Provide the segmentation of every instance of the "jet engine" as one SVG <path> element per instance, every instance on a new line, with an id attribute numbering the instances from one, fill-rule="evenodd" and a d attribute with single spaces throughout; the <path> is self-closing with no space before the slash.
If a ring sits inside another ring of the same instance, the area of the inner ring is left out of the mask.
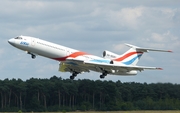
<path id="1" fill-rule="evenodd" d="M 103 53 L 103 58 L 110 59 L 114 59 L 118 57 L 119 57 L 119 55 L 109 51 L 105 50 Z"/>

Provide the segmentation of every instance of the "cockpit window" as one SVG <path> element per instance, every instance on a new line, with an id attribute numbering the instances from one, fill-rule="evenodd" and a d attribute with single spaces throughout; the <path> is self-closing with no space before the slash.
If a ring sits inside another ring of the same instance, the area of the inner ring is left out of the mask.
<path id="1" fill-rule="evenodd" d="M 17 37 L 14 39 L 22 39 L 22 37 Z"/>

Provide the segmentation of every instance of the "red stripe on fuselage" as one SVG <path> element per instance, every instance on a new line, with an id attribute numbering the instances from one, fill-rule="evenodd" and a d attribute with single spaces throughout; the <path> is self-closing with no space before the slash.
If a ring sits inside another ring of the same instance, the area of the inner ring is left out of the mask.
<path id="1" fill-rule="evenodd" d="M 69 57 L 75 58 L 79 56 L 86 55 L 88 54 L 84 52 L 82 52 L 78 51 L 80 52 L 75 52 L 71 54 L 68 56 L 63 57 L 59 58 L 52 58 L 59 61 L 64 61 Z"/>
<path id="2" fill-rule="evenodd" d="M 113 60 L 116 61 L 121 61 L 131 56 L 131 55 L 138 54 L 138 53 L 143 54 L 143 52 L 131 52 L 129 53 L 128 53 L 121 57 Z"/>

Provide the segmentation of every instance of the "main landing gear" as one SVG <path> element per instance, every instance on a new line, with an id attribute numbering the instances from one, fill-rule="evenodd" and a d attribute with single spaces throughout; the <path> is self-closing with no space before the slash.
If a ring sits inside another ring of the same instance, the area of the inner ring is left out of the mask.
<path id="1" fill-rule="evenodd" d="M 102 73 L 102 75 L 100 75 L 101 80 L 102 79 L 106 77 L 104 76 L 107 76 L 107 73 Z"/>
<path id="2" fill-rule="evenodd" d="M 72 80 L 76 77 L 78 73 L 77 72 L 73 72 L 71 76 L 70 75 L 70 79 L 72 79 Z"/>

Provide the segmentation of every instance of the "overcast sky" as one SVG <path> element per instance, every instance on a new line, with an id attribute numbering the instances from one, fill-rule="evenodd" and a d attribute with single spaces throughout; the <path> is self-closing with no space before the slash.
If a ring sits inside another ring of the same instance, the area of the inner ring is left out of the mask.
<path id="1" fill-rule="evenodd" d="M 96 55 L 101 56 L 104 50 L 108 50 L 120 54 L 130 49 L 123 44 L 128 43 L 143 47 L 173 50 L 173 53 L 168 53 L 150 52 L 143 55 L 138 65 L 149 66 L 162 67 L 163 71 L 153 71 L 147 70 L 139 73 L 135 76 L 115 76 L 109 75 L 103 80 L 109 80 L 127 82 L 155 83 L 160 82 L 180 83 L 180 26 L 180 0 L 140 0 L 136 1 L 130 0 L 58 0 L 41 0 L 37 1 L 33 0 L 3 0 L 0 5 L 0 62 L 0 79 L 2 80 L 6 78 L 13 79 L 11 78 L 26 80 L 32 78 L 49 78 L 54 75 L 62 77 L 64 79 L 69 78 L 70 73 L 66 73 L 58 72 L 58 62 L 56 61 L 39 56 L 34 60 L 27 54 L 23 51 L 17 49 L 8 44 L 7 40 L 15 37 L 19 35 L 26 35 L 39 38 L 86 52 Z M 78 75 L 75 79 L 84 79 L 99 80 L 100 73 L 92 72 Z"/>

